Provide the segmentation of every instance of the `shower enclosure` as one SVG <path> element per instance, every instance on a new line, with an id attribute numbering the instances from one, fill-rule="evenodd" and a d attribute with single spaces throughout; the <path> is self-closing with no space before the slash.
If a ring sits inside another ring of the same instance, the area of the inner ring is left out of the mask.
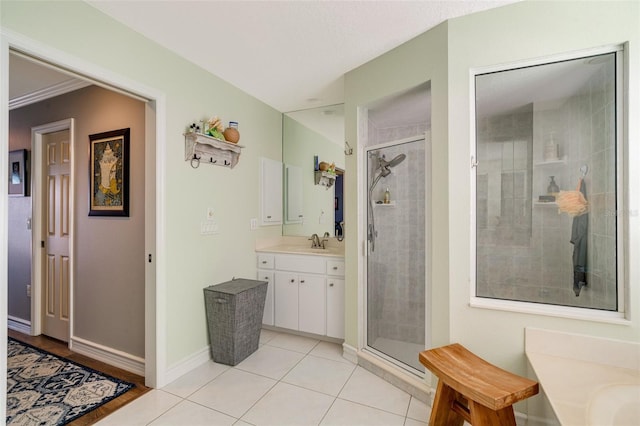
<path id="1" fill-rule="evenodd" d="M 425 260 L 425 139 L 413 137 L 366 148 L 367 174 L 366 185 L 367 233 L 366 280 L 366 345 L 368 350 L 412 372 L 423 372 L 424 368 L 418 361 L 418 353 L 425 349 Z"/>

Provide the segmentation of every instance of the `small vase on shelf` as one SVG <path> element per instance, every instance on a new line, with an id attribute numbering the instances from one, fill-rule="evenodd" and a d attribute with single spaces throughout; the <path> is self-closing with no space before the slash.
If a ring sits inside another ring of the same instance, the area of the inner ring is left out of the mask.
<path id="1" fill-rule="evenodd" d="M 555 181 L 554 176 L 550 176 L 550 182 L 547 189 L 547 193 L 550 195 L 556 195 L 560 190 L 558 186 Z"/>

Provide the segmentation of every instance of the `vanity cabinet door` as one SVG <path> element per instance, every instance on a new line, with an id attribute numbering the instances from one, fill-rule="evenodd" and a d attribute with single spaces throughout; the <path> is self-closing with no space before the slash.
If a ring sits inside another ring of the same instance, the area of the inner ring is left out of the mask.
<path id="1" fill-rule="evenodd" d="M 327 302 L 326 311 L 326 335 L 335 338 L 344 339 L 344 330 L 345 326 L 344 321 L 344 297 L 345 281 L 342 279 L 338 279 L 329 277 L 327 280 L 327 294 L 326 298 Z"/>
<path id="2" fill-rule="evenodd" d="M 261 270 L 259 269 L 257 273 L 257 279 L 261 281 L 267 281 L 268 283 L 267 291 L 265 301 L 264 311 L 263 318 L 263 324 L 273 326 L 274 324 L 274 271 L 270 270 Z"/>
<path id="3" fill-rule="evenodd" d="M 282 272 L 275 272 L 275 297 L 274 301 L 275 313 L 275 326 L 296 330 L 298 330 L 298 274 Z"/>
<path id="4" fill-rule="evenodd" d="M 276 225 L 282 223 L 282 163 L 266 158 L 261 158 L 261 225 Z"/>
<path id="5" fill-rule="evenodd" d="M 325 280 L 324 276 L 310 275 L 301 275 L 299 277 L 299 314 L 298 323 L 300 331 L 321 335 L 325 335 L 326 307 L 325 302 L 326 298 L 325 291 Z"/>

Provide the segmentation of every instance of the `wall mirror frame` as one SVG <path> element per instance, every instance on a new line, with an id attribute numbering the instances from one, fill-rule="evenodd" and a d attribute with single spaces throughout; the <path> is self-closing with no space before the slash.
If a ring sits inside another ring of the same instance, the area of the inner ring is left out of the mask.
<path id="1" fill-rule="evenodd" d="M 342 237 L 344 227 L 344 206 L 343 183 L 345 164 L 344 131 L 344 104 L 333 105 L 283 113 L 283 218 L 282 235 L 287 236 L 309 236 L 315 233 L 321 236 L 328 232 L 330 236 Z M 335 165 L 335 174 L 324 176 L 316 171 L 315 156 L 318 160 L 318 167 L 323 163 Z"/>
<path id="2" fill-rule="evenodd" d="M 471 306 L 608 320 L 623 319 L 625 314 L 625 232 L 627 220 L 624 179 L 626 166 L 623 134 L 625 111 L 624 99 L 625 75 L 624 46 L 612 46 L 493 69 L 472 70 L 471 81 L 475 96 L 472 107 L 475 118 L 472 140 L 472 230 L 473 240 Z"/>

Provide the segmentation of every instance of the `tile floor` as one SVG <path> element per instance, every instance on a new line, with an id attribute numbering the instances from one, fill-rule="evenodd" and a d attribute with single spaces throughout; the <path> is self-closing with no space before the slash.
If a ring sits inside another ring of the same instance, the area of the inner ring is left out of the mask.
<path id="1" fill-rule="evenodd" d="M 259 350 L 234 367 L 208 362 L 161 389 L 155 389 L 98 422 L 98 426 L 149 425 L 189 425 L 349 425 L 419 426 L 427 424 L 430 407 L 376 376 L 343 358 L 341 345 L 268 330 L 262 330 Z"/>

